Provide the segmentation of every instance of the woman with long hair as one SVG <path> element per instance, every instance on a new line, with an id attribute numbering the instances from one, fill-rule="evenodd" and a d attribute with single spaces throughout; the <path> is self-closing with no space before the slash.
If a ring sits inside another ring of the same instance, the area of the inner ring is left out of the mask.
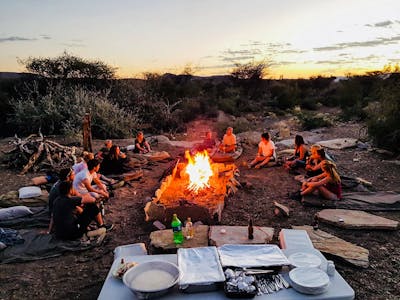
<path id="1" fill-rule="evenodd" d="M 326 199 L 331 200 L 340 200 L 342 197 L 342 193 L 341 180 L 339 175 L 335 164 L 328 160 L 324 160 L 321 164 L 321 168 L 323 173 L 314 177 L 309 178 L 308 180 L 303 183 L 300 194 L 302 196 L 314 193 L 318 193 L 318 195 Z"/>
<path id="2" fill-rule="evenodd" d="M 291 169 L 295 169 L 300 167 L 304 168 L 306 166 L 306 162 L 308 155 L 308 151 L 303 138 L 301 135 L 296 135 L 295 138 L 295 145 L 294 154 L 285 164 L 285 168 L 290 170 Z"/>

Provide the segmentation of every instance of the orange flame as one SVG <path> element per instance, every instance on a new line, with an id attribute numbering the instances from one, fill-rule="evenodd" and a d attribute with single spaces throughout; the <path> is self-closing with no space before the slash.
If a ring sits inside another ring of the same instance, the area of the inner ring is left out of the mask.
<path id="1" fill-rule="evenodd" d="M 206 187 L 209 187 L 209 179 L 213 174 L 211 167 L 210 160 L 209 156 L 207 151 L 197 152 L 193 158 L 190 154 L 189 151 L 185 151 L 185 156 L 188 161 L 186 168 L 186 172 L 189 176 L 189 182 L 188 189 L 196 193 L 200 190 Z"/>

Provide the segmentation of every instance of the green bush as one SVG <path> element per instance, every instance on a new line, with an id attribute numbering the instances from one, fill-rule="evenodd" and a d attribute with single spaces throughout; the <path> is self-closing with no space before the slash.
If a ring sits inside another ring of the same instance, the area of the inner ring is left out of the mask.
<path id="1" fill-rule="evenodd" d="M 373 138 L 374 142 L 380 147 L 386 148 L 394 152 L 400 152 L 399 148 L 400 144 L 400 74 L 393 74 L 390 78 L 385 81 L 384 85 L 380 91 L 380 101 L 372 104 L 367 108 L 368 118 L 367 122 L 369 135 Z"/>
<path id="2" fill-rule="evenodd" d="M 137 113 L 121 109 L 117 104 L 113 104 L 109 99 L 108 92 L 99 92 L 89 91 L 82 87 L 66 87 L 60 83 L 56 85 L 49 85 L 45 94 L 41 95 L 37 89 L 37 83 L 31 87 L 30 92 L 18 99 L 11 102 L 14 111 L 13 118 L 9 118 L 10 125 L 14 126 L 18 133 L 27 134 L 40 131 L 44 134 L 75 134 L 81 130 L 83 117 L 86 112 L 90 112 L 92 119 L 92 133 L 94 137 L 103 138 L 117 138 L 128 137 L 132 129 L 139 124 Z"/>
<path id="3" fill-rule="evenodd" d="M 299 119 L 304 130 L 309 130 L 324 127 L 330 127 L 333 125 L 331 121 L 327 119 L 322 116 L 319 116 L 312 113 L 306 112 L 302 112 L 297 115 Z"/>

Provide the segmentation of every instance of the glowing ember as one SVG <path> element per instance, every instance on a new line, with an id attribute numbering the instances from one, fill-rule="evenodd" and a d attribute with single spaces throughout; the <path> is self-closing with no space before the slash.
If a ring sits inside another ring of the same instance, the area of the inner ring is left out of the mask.
<path id="1" fill-rule="evenodd" d="M 186 172 L 189 176 L 189 182 L 188 189 L 196 193 L 200 190 L 206 187 L 209 187 L 209 178 L 213 175 L 210 163 L 210 159 L 208 155 L 207 151 L 197 152 L 193 158 L 190 154 L 189 151 L 185 151 L 185 156 L 188 161 L 186 168 Z"/>

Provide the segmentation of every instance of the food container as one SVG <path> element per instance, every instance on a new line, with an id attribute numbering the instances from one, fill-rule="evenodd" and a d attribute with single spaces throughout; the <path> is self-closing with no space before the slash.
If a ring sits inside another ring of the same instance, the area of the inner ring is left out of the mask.
<path id="1" fill-rule="evenodd" d="M 221 263 L 223 267 L 238 267 L 245 268 L 262 267 L 269 268 L 285 266 L 290 264 L 290 263 L 279 247 L 275 245 L 271 245 L 267 244 L 263 245 L 249 245 L 231 244 L 227 244 L 218 248 L 218 252 L 220 256 Z"/>
<path id="2" fill-rule="evenodd" d="M 175 264 L 163 261 L 151 261 L 147 262 L 141 263 L 135 267 L 130 269 L 124 274 L 123 279 L 124 284 L 135 294 L 138 299 L 148 299 L 161 296 L 169 292 L 179 280 L 179 269 Z"/>
<path id="3" fill-rule="evenodd" d="M 203 292 L 216 290 L 220 284 L 226 280 L 220 263 L 216 247 L 199 247 L 197 248 L 182 248 L 178 249 L 178 262 L 180 273 L 179 287 L 183 292 L 190 293 Z"/>

